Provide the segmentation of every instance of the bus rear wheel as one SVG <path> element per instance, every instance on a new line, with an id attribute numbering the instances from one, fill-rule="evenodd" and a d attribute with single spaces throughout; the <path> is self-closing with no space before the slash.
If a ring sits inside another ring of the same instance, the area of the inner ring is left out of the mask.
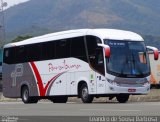
<path id="1" fill-rule="evenodd" d="M 90 95 L 89 96 L 88 88 L 86 83 L 85 83 L 81 86 L 80 91 L 80 96 L 84 104 L 85 103 L 92 103 L 94 97 Z"/>
<path id="2" fill-rule="evenodd" d="M 33 103 L 37 103 L 38 102 L 38 98 L 34 97 L 30 97 L 29 92 L 29 90 L 27 86 L 23 86 L 25 87 L 22 87 L 21 94 L 22 101 L 26 104 Z"/>
<path id="3" fill-rule="evenodd" d="M 117 101 L 120 103 L 126 103 L 127 102 L 129 98 L 129 94 L 118 94 L 116 97 Z"/>
<path id="4" fill-rule="evenodd" d="M 66 103 L 68 101 L 68 97 L 66 96 L 55 96 L 50 99 L 53 103 Z"/>

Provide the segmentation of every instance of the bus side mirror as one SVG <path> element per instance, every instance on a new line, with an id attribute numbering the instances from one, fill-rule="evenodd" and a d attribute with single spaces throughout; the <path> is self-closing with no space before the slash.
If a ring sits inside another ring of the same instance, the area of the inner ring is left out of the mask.
<path id="1" fill-rule="evenodd" d="M 103 47 L 105 51 L 105 57 L 110 58 L 110 54 L 111 56 L 110 51 L 110 47 L 108 45 L 102 44 L 98 44 L 98 46 Z"/>
<path id="2" fill-rule="evenodd" d="M 108 58 L 110 58 L 110 47 L 108 46 L 109 47 L 105 47 L 105 56 Z"/>
<path id="3" fill-rule="evenodd" d="M 157 48 L 151 46 L 147 46 L 147 49 L 153 50 L 154 56 L 154 60 L 158 60 L 159 56 L 159 52 Z"/>

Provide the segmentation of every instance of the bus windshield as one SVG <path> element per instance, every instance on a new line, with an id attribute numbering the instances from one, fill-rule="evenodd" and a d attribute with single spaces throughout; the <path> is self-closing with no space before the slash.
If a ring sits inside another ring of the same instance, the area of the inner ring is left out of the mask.
<path id="1" fill-rule="evenodd" d="M 111 50 L 111 54 L 110 58 L 107 58 L 106 61 L 107 65 L 107 69 L 108 73 L 115 75 L 119 77 L 144 77 L 150 74 L 149 60 L 148 56 L 146 52 L 146 48 L 144 42 L 136 41 L 131 41 L 109 40 L 104 40 L 105 44 L 109 45 Z"/>

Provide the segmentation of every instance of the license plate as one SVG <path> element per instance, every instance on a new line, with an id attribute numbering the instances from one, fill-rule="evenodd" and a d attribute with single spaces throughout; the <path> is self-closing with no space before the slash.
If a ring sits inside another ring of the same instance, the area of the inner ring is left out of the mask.
<path id="1" fill-rule="evenodd" d="M 128 89 L 128 92 L 136 92 L 136 89 Z"/>

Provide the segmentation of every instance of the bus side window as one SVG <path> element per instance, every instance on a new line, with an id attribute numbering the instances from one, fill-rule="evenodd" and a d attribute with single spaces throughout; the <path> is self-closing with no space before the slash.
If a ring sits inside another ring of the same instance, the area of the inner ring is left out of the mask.
<path id="1" fill-rule="evenodd" d="M 105 65 L 102 63 L 104 63 L 103 58 L 103 53 L 100 49 L 97 53 L 97 57 L 96 55 L 97 59 L 97 65 L 99 66 L 103 65 L 101 66 Z"/>
<path id="2" fill-rule="evenodd" d="M 4 50 L 4 63 L 9 64 L 14 64 L 15 62 L 15 56 L 16 52 L 15 54 L 15 48 L 8 48 Z"/>
<path id="3" fill-rule="evenodd" d="M 66 58 L 70 57 L 70 39 L 65 39 L 63 40 L 54 41 L 56 42 L 56 58 Z"/>
<path id="4" fill-rule="evenodd" d="M 36 61 L 41 60 L 42 49 L 41 44 L 42 43 L 38 44 L 34 44 L 30 45 L 28 49 L 29 51 L 28 56 L 28 60 L 31 61 Z"/>
<path id="5" fill-rule="evenodd" d="M 23 63 L 28 61 L 28 54 L 27 47 L 25 46 L 20 46 L 16 47 L 16 63 Z"/>
<path id="6" fill-rule="evenodd" d="M 44 60 L 46 60 L 55 59 L 56 55 L 55 57 L 55 48 L 56 44 L 55 41 L 49 41 L 51 42 L 47 42 L 43 44 L 43 51 L 42 49 Z"/>
<path id="7" fill-rule="evenodd" d="M 86 37 L 87 45 L 89 60 L 89 62 L 92 67 L 93 68 L 98 72 L 104 75 L 105 75 L 104 64 L 103 50 L 104 49 L 99 47 L 98 48 L 97 43 L 101 43 L 101 40 L 99 38 L 92 36 L 88 36 Z"/>
<path id="8" fill-rule="evenodd" d="M 9 63 L 9 49 L 5 49 L 4 52 L 4 57 L 3 60 L 4 58 L 4 63 L 10 64 Z"/>
<path id="9" fill-rule="evenodd" d="M 104 67 L 104 63 L 103 52 L 103 48 L 99 48 L 101 49 L 96 50 L 96 68 L 101 74 L 105 75 Z"/>
<path id="10" fill-rule="evenodd" d="M 71 41 L 71 45 L 70 49 L 71 51 L 71 55 L 69 56 L 77 58 L 86 62 L 87 62 L 87 58 L 85 48 L 84 37 L 75 37 L 77 38 L 73 38 Z"/>

